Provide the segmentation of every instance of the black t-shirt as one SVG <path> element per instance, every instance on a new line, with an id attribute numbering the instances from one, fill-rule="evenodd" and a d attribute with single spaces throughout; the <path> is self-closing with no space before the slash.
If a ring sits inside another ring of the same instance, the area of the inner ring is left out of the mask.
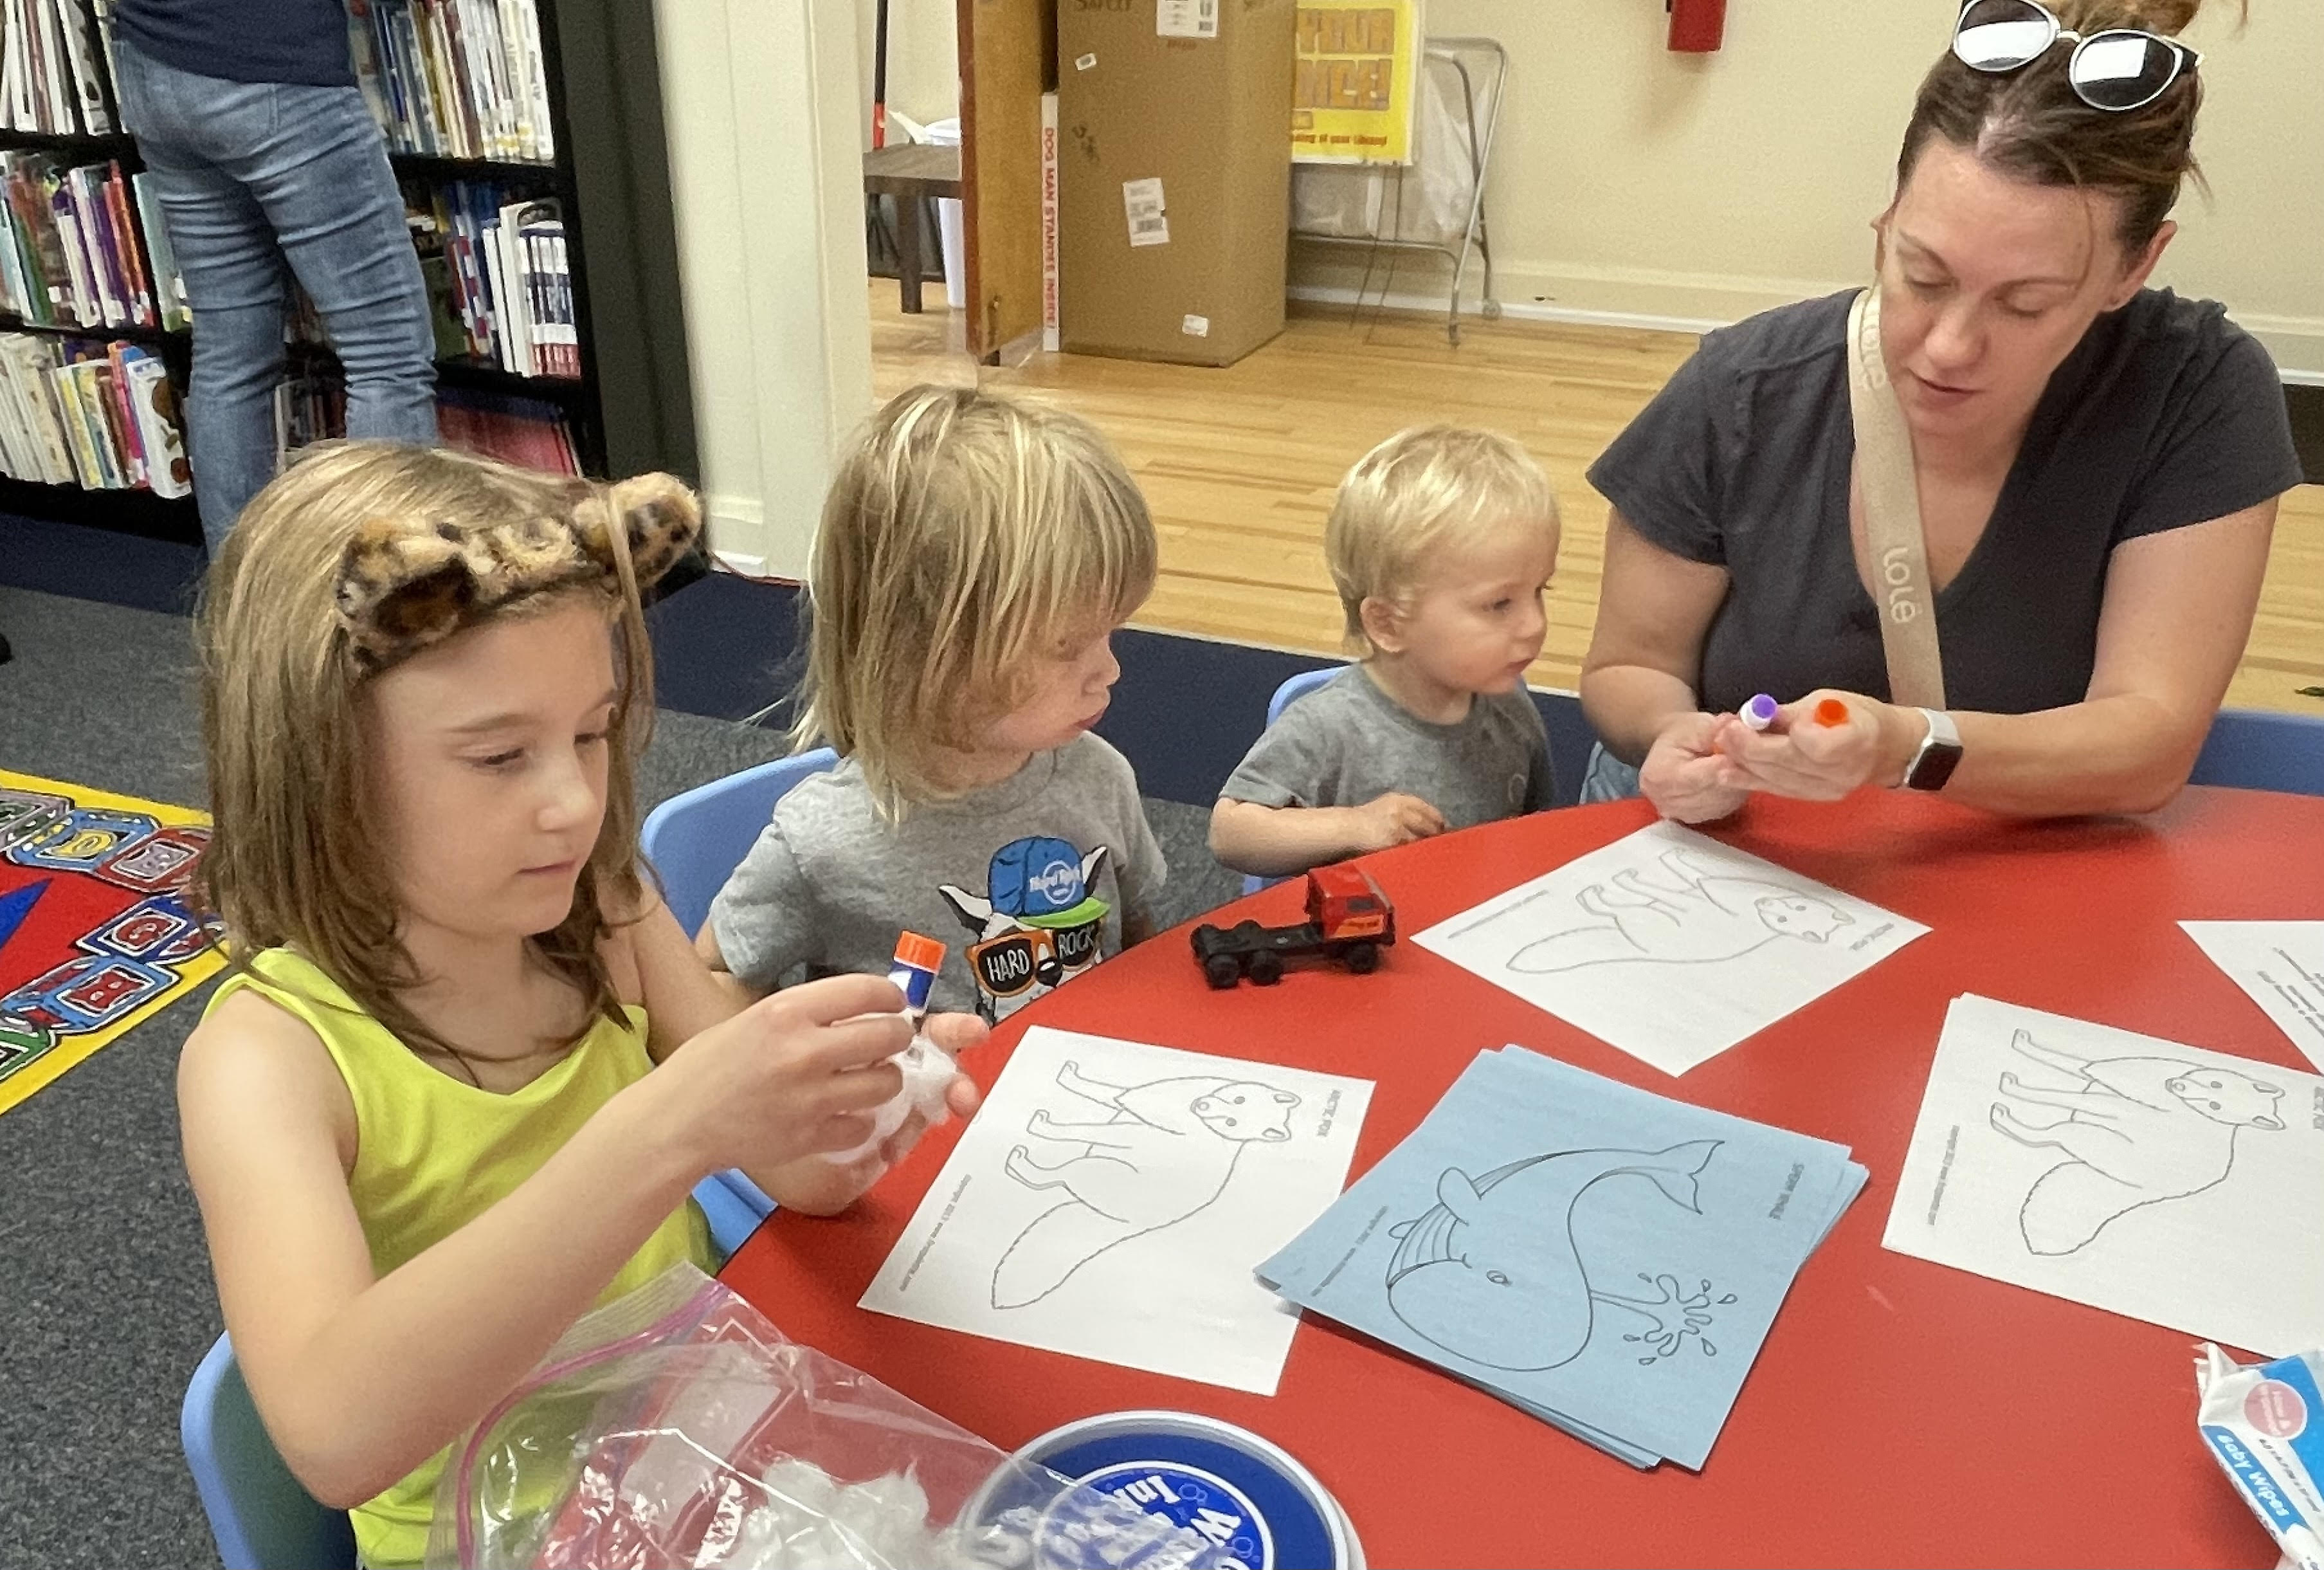
<path id="1" fill-rule="evenodd" d="M 2279 379 L 2265 349 L 2227 319 L 2223 306 L 2150 289 L 2097 321 L 2050 379 L 1979 543 L 1935 601 L 1948 705 L 1970 711 L 2023 713 L 2074 704 L 2087 696 L 2110 550 L 2122 541 L 2225 516 L 2280 494 L 2302 480 Z M 1706 337 L 1696 354 L 1590 469 L 1588 478 L 1647 540 L 1689 560 L 1724 567 L 1731 586 L 1706 635 L 1696 693 L 1706 710 L 1733 712 L 1762 690 L 1787 701 L 1821 686 L 1886 698 L 1889 690 L 1877 608 L 1857 576 L 1849 528 L 1849 478 L 1854 449 L 1843 337 L 1854 291 L 1769 311 Z"/>
<path id="2" fill-rule="evenodd" d="M 117 27 L 149 58 L 180 70 L 239 82 L 337 86 L 355 85 L 348 37 L 349 17 L 343 0 L 117 0 L 113 10 Z"/>

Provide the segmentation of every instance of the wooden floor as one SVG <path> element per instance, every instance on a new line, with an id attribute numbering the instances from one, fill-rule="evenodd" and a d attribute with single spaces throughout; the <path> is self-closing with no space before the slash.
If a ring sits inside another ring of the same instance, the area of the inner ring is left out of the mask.
<path id="1" fill-rule="evenodd" d="M 1344 309 L 1296 316 L 1282 337 L 1231 368 L 1212 370 L 1065 355 L 1036 355 L 1019 365 L 981 368 L 960 349 L 959 317 L 945 310 L 941 284 L 929 287 L 924 314 L 902 314 L 894 282 L 876 280 L 870 289 L 876 392 L 883 398 L 918 381 L 985 385 L 1068 406 L 1093 421 L 1119 446 L 1148 498 L 1161 539 L 1161 580 L 1136 621 L 1149 627 L 1299 650 L 1337 652 L 1342 614 L 1323 564 L 1320 538 L 1333 491 L 1345 468 L 1378 440 L 1409 424 L 1439 420 L 1499 428 L 1522 439 L 1549 472 L 1565 524 L 1545 651 L 1531 674 L 1535 684 L 1572 688 L 1589 641 L 1599 589 L 1606 505 L 1583 479 L 1585 469 L 1693 349 L 1692 336 L 1509 321 L 1466 323 L 1459 347 L 1447 345 L 1441 319 L 1352 319 Z M 2298 696 L 2297 688 L 2324 685 L 2324 486 L 2305 485 L 2285 499 L 2255 629 L 2227 700 L 2231 705 L 2324 712 L 2324 700 Z"/>

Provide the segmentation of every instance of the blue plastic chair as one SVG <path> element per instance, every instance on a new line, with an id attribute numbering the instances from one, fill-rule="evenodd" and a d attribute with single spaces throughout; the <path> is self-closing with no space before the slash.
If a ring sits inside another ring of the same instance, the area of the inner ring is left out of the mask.
<path id="1" fill-rule="evenodd" d="M 349 1570 L 357 1561 L 349 1515 L 317 1501 L 286 1467 L 263 1425 L 236 1364 L 229 1337 L 222 1334 L 196 1368 L 181 1405 L 181 1444 L 225 1570 Z M 705 1178 L 693 1192 L 708 1219 L 712 1240 L 723 1258 L 732 1253 L 774 1206 L 754 1183 L 737 1171 Z"/>
<path id="2" fill-rule="evenodd" d="M 661 803 L 648 816 L 640 836 L 642 853 L 659 875 L 665 899 L 682 928 L 691 935 L 701 928 L 715 896 L 767 826 L 776 802 L 799 781 L 835 767 L 838 757 L 830 748 L 822 748 L 748 769 L 679 794 Z"/>
<path id="3" fill-rule="evenodd" d="M 2217 716 L 2190 776 L 2190 783 L 2324 796 L 2324 717 L 2256 710 L 2222 709 Z"/>
<path id="4" fill-rule="evenodd" d="M 653 809 L 641 830 L 641 850 L 660 876 L 665 900 L 683 929 L 690 934 L 699 929 L 716 894 L 769 822 L 777 801 L 801 780 L 835 767 L 838 759 L 833 749 L 822 748 L 744 770 L 673 797 Z M 714 1242 L 729 1256 L 774 1207 L 772 1200 L 740 1171 L 731 1170 L 706 1178 L 694 1192 L 709 1222 Z"/>
<path id="5" fill-rule="evenodd" d="M 234 1357 L 229 1339 L 222 1334 L 201 1361 L 189 1381 L 181 1410 L 180 1432 L 183 1447 L 225 1570 L 340 1570 L 355 1565 L 355 1545 L 348 1515 L 316 1501 L 285 1466 L 261 1422 Z"/>
<path id="6" fill-rule="evenodd" d="M 1267 726 L 1271 727 L 1291 703 L 1324 684 L 1348 668 L 1344 665 L 1336 665 L 1295 674 L 1281 683 L 1271 697 L 1267 712 Z M 1246 874 L 1242 882 L 1242 893 L 1249 895 L 1282 880 Z"/>

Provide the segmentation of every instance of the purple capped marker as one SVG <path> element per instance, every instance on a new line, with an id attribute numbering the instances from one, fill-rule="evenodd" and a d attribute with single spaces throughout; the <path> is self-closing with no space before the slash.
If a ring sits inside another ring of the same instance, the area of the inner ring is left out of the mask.
<path id="1" fill-rule="evenodd" d="M 1766 732 L 1773 725 L 1779 714 L 1779 705 L 1770 695 L 1760 693 L 1752 697 L 1740 709 L 1739 716 L 1753 732 Z"/>

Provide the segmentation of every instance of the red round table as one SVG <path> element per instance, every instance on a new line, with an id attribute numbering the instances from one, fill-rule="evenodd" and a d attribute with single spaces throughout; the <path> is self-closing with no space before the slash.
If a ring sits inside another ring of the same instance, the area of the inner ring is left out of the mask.
<path id="1" fill-rule="evenodd" d="M 732 1260 L 724 1278 L 784 1328 L 1006 1448 L 1079 1416 L 1132 1408 L 1190 1408 L 1244 1425 L 1289 1448 L 1350 1510 L 1372 1565 L 2271 1565 L 2273 1548 L 2196 1437 L 2190 1336 L 1884 1251 L 1879 1243 L 1948 1002 L 1965 991 L 2276 1064 L 2306 1067 L 2272 1021 L 2175 926 L 2180 919 L 2324 919 L 2324 799 L 2194 788 L 2151 818 L 2017 825 L 1900 793 L 1868 792 L 1837 807 L 1757 801 L 1719 837 L 1928 925 L 1932 932 L 1869 972 L 1676 1080 L 1406 942 L 1370 977 L 1301 969 L 1275 988 L 1208 992 L 1179 929 L 1115 958 L 1019 1013 L 967 1066 L 988 1086 L 1028 1022 L 1375 1079 L 1353 1172 L 1365 1171 L 1412 1130 L 1475 1054 L 1511 1041 L 1655 1092 L 1851 1145 L 1870 1185 L 1800 1276 L 1702 1472 L 1636 1471 L 1427 1366 L 1312 1315 L 1301 1324 L 1277 1397 L 1264 1398 L 966 1335 L 859 1310 L 854 1305 L 938 1171 L 955 1133 L 940 1130 L 845 1217 L 825 1221 L 779 1214 Z M 1541 814 L 1369 857 L 1407 935 L 1652 821 L 1637 802 Z M 1296 880 L 1229 910 L 1290 920 L 1303 896 Z"/>

